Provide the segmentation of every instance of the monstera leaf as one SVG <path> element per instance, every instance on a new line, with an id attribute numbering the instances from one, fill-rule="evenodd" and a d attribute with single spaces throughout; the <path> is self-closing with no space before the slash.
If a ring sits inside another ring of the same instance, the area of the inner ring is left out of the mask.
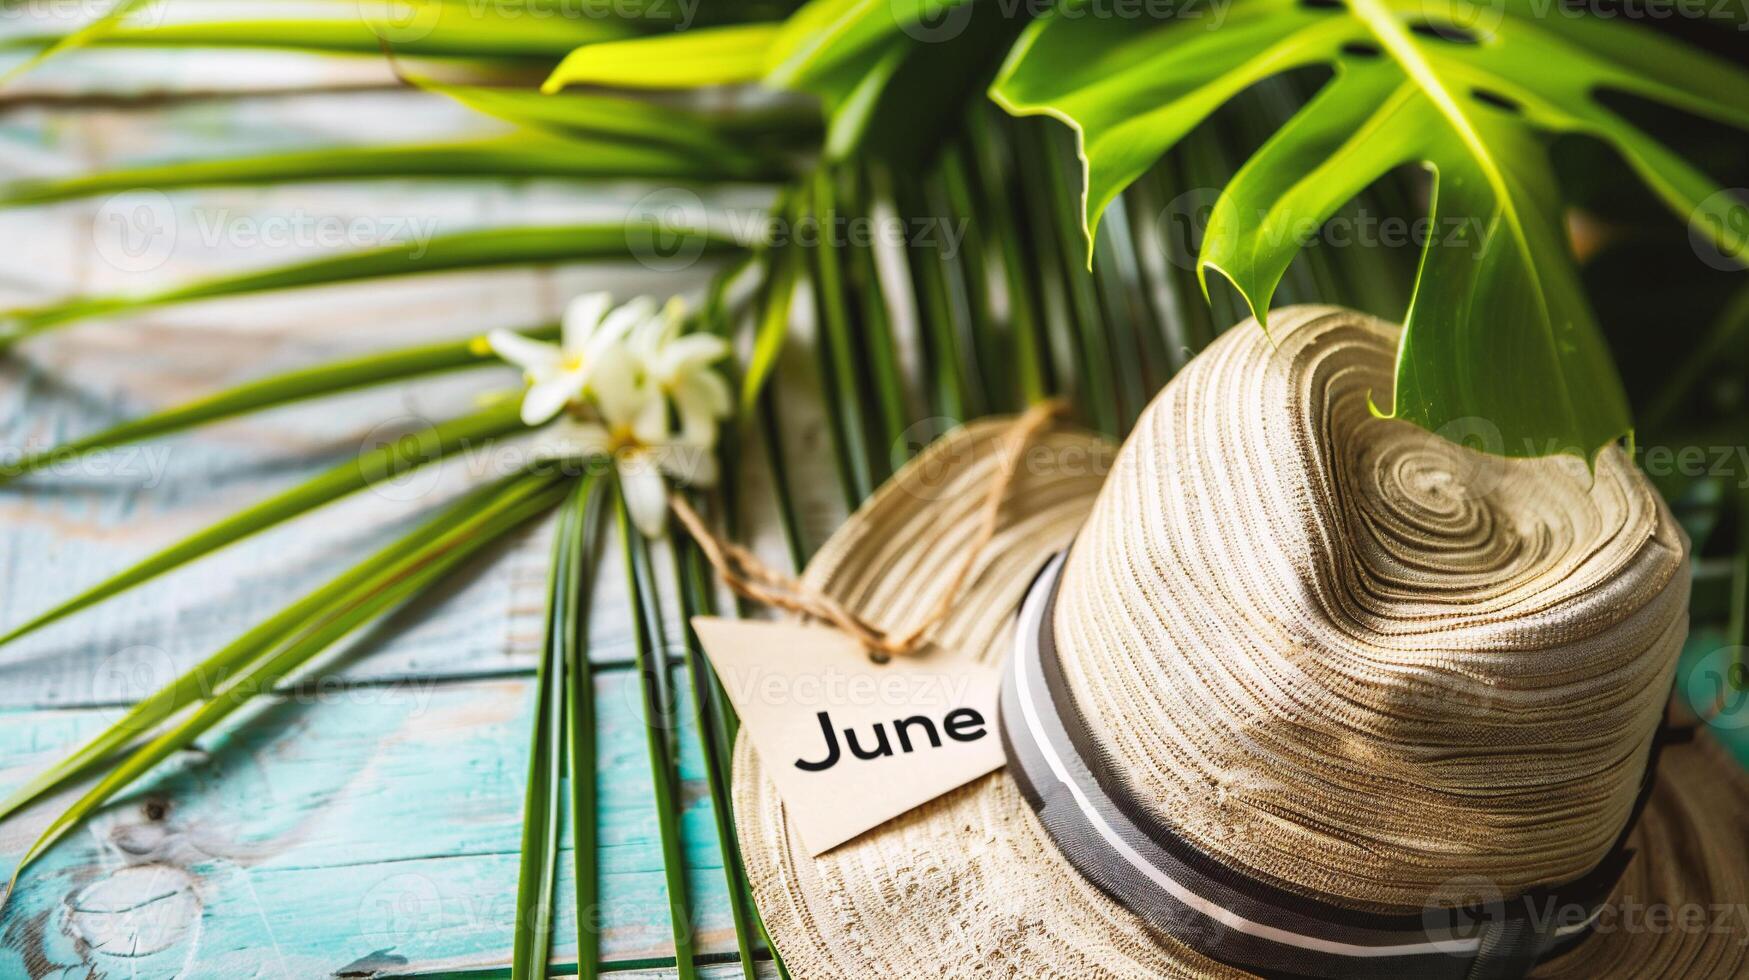
<path id="1" fill-rule="evenodd" d="M 1352 0 L 1346 6 L 1297 0 L 1246 0 L 1216 26 L 1207 17 L 1146 20 L 1094 16 L 1080 3 L 1065 3 L 1029 26 L 992 87 L 992 97 L 1014 114 L 1051 116 L 1076 129 L 1085 166 L 1083 213 L 1088 242 L 1101 212 L 1166 150 L 1237 93 L 1270 76 L 1316 64 L 1335 70 L 1325 89 L 1257 152 L 1220 196 L 1205 232 L 1198 272 L 1216 271 L 1233 282 L 1262 321 L 1288 263 L 1342 205 L 1393 167 L 1420 163 L 1435 179 L 1423 257 L 1400 351 L 1391 414 L 1436 430 L 1478 438 L 1484 449 L 1515 456 L 1592 452 L 1630 430 L 1626 399 L 1566 251 L 1561 197 L 1543 149 L 1546 133 L 1583 133 L 1606 140 L 1708 247 L 1741 263 L 1749 254 L 1742 226 L 1744 203 L 1718 191 L 1707 177 L 1598 100 L 1601 92 L 1623 92 L 1749 129 L 1749 76 L 1644 28 L 1581 16 L 1524 0 L 1477 8 L 1455 0 Z"/>

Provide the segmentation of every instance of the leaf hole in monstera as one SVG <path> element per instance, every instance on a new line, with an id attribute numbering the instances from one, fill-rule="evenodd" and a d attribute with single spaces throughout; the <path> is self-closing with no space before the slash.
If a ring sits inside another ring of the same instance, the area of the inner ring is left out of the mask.
<path id="1" fill-rule="evenodd" d="M 1412 25 L 1410 29 L 1416 34 L 1422 37 L 1456 44 L 1473 45 L 1481 43 L 1479 36 L 1471 30 L 1451 24 L 1432 21 L 1426 21 Z"/>
<path id="2" fill-rule="evenodd" d="M 1367 59 L 1379 57 L 1382 53 L 1378 46 L 1369 42 L 1352 41 L 1342 45 L 1341 50 L 1343 54 L 1354 57 Z"/>
<path id="3" fill-rule="evenodd" d="M 1308 9 L 1331 10 L 1338 10 L 1344 7 L 1342 0 L 1300 0 L 1301 6 Z"/>
<path id="4" fill-rule="evenodd" d="M 1514 115 L 1523 115 L 1523 106 L 1516 100 L 1488 89 L 1478 87 L 1472 89 L 1470 93 L 1474 100 Z"/>

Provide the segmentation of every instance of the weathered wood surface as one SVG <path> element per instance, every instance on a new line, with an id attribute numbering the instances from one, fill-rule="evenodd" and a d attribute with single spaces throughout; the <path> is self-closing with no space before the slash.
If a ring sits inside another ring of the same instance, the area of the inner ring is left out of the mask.
<path id="1" fill-rule="evenodd" d="M 0 926 L 0 978 L 487 976 L 508 962 L 522 796 L 547 551 L 541 527 L 474 563 L 455 584 L 370 633 L 323 670 L 331 680 L 254 712 L 142 784 L 62 843 L 26 876 Z M 210 303 L 74 328 L 27 344 L 0 362 L 0 452 L 39 448 L 255 375 L 381 347 L 546 321 L 582 289 L 671 292 L 699 282 L 634 267 L 452 275 Z M 0 488 L 0 626 L 16 621 L 228 512 L 343 459 L 375 435 L 464 411 L 473 395 L 515 382 L 509 372 L 488 370 L 267 413 Z M 375 547 L 479 474 L 484 462 L 465 455 L 438 479 L 364 494 L 227 550 L 0 652 L 0 793 L 22 782 L 186 666 Z M 0 178 L 75 172 L 136 160 L 452 132 L 477 123 L 440 99 L 397 93 L 260 98 L 72 114 L 27 103 L 33 92 L 386 83 L 387 71 L 367 58 L 339 64 L 265 53 L 195 57 L 113 52 L 72 57 L 0 96 Z M 100 244 L 105 200 L 0 213 L 0 309 L 90 290 L 134 289 L 313 254 L 313 246 L 237 247 L 237 231 L 288 219 L 400 219 L 402 231 L 598 217 L 605 201 L 627 199 L 552 182 L 397 181 L 174 195 L 176 240 L 161 264 L 139 269 Z M 630 977 L 664 976 L 672 951 L 645 751 L 618 557 L 608 553 L 595 597 L 590 655 L 599 666 L 603 956 Z M 801 322 L 786 356 L 785 449 L 803 508 L 805 544 L 816 545 L 843 515 L 825 432 L 809 412 L 809 325 Z M 684 801 L 695 923 L 707 958 L 733 949 L 719 851 L 689 714 L 682 710 Z M 757 548 L 776 563 L 784 556 L 755 442 L 743 477 Z M 7 872 L 66 795 L 0 825 L 0 873 Z M 555 952 L 556 972 L 569 968 L 575 922 L 567 850 Z M 1688 668 L 1716 666 L 1719 636 L 1698 632 L 1685 659 Z M 1717 729 L 1749 765 L 1749 728 Z M 1708 691 L 1686 670 L 1678 693 Z"/>
<path id="2" fill-rule="evenodd" d="M 339 689 L 307 697 L 277 699 L 244 724 L 185 756 L 77 832 L 28 873 L 0 930 L 0 976 L 263 977 L 303 978 L 353 973 L 454 970 L 504 965 L 511 943 L 527 744 L 533 709 L 529 679 Z M 673 956 L 637 681 L 632 671 L 608 670 L 597 675 L 603 956 L 609 963 L 659 960 Z M 701 951 L 708 954 L 734 950 L 711 808 L 693 735 L 688 727 L 682 756 L 689 883 Z M 88 708 L 0 714 L 0 790 L 10 788 L 113 718 L 113 710 Z M 0 827 L 0 855 L 17 856 L 69 798 L 62 796 Z M 554 961 L 574 963 L 576 908 L 561 901 Z M 559 895 L 572 894 L 568 840 Z"/>
<path id="3" fill-rule="evenodd" d="M 25 875 L 0 924 L 0 977 L 220 978 L 470 974 L 507 965 L 548 542 L 542 525 L 475 562 L 439 595 L 401 612 L 329 661 L 320 684 L 251 712 L 79 828 Z M 585 288 L 664 294 L 697 288 L 708 269 L 672 275 L 629 265 L 449 275 L 212 302 L 77 327 L 24 344 L 0 362 L 0 452 L 34 450 L 250 377 L 372 349 L 548 321 Z M 469 410 L 476 395 L 516 383 L 508 370 L 491 369 L 292 407 L 112 454 L 0 488 L 0 624 L 12 624 L 213 520 L 341 461 L 375 438 Z M 0 651 L 0 793 L 19 784 L 230 638 L 348 566 L 482 474 L 486 454 L 463 454 L 440 476 L 361 494 L 237 545 Z M 459 132 L 483 124 L 443 100 L 406 92 L 260 98 L 72 113 L 31 103 L 34 94 L 123 89 L 352 85 L 389 80 L 369 59 L 337 64 L 263 53 L 216 58 L 116 52 L 74 55 L 0 97 L 0 179 L 80 172 L 132 161 Z M 0 213 L 0 310 L 81 292 L 143 289 L 317 254 L 316 242 L 245 247 L 239 235 L 363 217 L 383 239 L 490 225 L 599 220 L 642 192 L 541 182 L 391 181 L 177 193 L 171 200 L 173 243 L 157 264 L 134 263 L 105 240 L 106 199 Z M 590 655 L 599 672 L 603 959 L 635 976 L 668 975 L 673 953 L 635 673 L 623 577 L 610 545 L 593 603 Z M 706 959 L 733 951 L 720 854 L 690 715 L 683 709 L 683 806 L 695 924 Z M 813 543 L 843 516 L 818 420 L 792 414 L 806 398 L 789 398 L 785 434 Z M 64 794 L 0 826 L 0 872 L 5 872 L 70 796 Z M 566 850 L 554 969 L 571 965 L 575 920 Z M 744 490 L 756 514 L 769 512 L 756 446 Z M 775 560 L 786 554 L 772 521 L 756 524 L 756 545 Z M 763 203 L 756 188 L 735 201 Z"/>

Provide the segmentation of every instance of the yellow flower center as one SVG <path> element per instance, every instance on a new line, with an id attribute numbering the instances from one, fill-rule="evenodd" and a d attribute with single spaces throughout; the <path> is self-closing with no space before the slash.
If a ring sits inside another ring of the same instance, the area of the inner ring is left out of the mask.
<path id="1" fill-rule="evenodd" d="M 613 427 L 609 433 L 609 449 L 611 453 L 617 453 L 621 451 L 641 448 L 643 444 L 628 425 L 621 424 Z"/>

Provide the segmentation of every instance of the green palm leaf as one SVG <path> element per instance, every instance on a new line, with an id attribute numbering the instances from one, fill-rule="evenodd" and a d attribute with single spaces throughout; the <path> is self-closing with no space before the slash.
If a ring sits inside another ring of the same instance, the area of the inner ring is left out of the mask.
<path id="1" fill-rule="evenodd" d="M 595 477 L 579 479 L 561 513 L 555 529 L 549 576 L 544 646 L 535 678 L 536 705 L 525 799 L 511 980 L 545 980 L 550 953 L 560 831 L 560 804 L 567 732 L 566 710 L 576 681 L 567 681 L 567 673 L 579 666 L 582 566 L 584 560 L 586 512 L 593 496 Z M 579 923 L 589 914 L 587 905 L 578 907 Z"/>
<path id="2" fill-rule="evenodd" d="M 0 485 L 54 463 L 254 412 L 329 395 L 442 372 L 503 363 L 479 337 L 377 353 L 279 374 L 247 383 L 77 439 L 42 452 L 28 455 L 0 469 Z M 549 342 L 558 339 L 559 327 L 551 326 L 522 332 L 530 338 Z"/>
<path id="3" fill-rule="evenodd" d="M 134 587 L 225 546 L 376 483 L 397 478 L 484 440 L 524 429 L 516 400 L 506 400 L 485 410 L 412 433 L 394 443 L 367 451 L 301 484 L 250 507 L 140 561 L 1 635 L 0 646 L 9 643 L 56 621 Z"/>
<path id="4" fill-rule="evenodd" d="M 737 948 L 746 980 L 758 977 L 753 955 L 757 919 L 736 844 L 730 776 L 734 734 L 739 722 L 690 624 L 693 616 L 714 614 L 714 602 L 700 553 L 693 543 L 676 541 L 672 551 L 676 594 L 680 597 L 685 643 L 685 664 L 691 686 L 695 722 L 699 731 L 723 868 L 727 883 L 731 917 L 735 927 Z"/>
<path id="5" fill-rule="evenodd" d="M 617 508 L 619 543 L 624 554 L 634 626 L 635 666 L 640 676 L 646 736 L 654 792 L 653 801 L 662 855 L 677 973 L 681 980 L 692 980 L 697 977 L 684 855 L 684 841 L 679 823 L 678 777 L 673 726 L 676 722 L 676 704 L 671 690 L 672 680 L 659 611 L 658 596 L 650 566 L 648 542 L 633 527 L 622 495 Z"/>
<path id="6" fill-rule="evenodd" d="M 446 96 L 478 112 L 520 126 L 564 137 L 600 140 L 611 138 L 662 148 L 680 154 L 689 154 L 699 163 L 713 163 L 722 170 L 774 179 L 787 175 L 787 167 L 724 132 L 717 118 L 702 113 L 621 96 L 571 93 L 556 96 L 520 89 L 446 85 L 418 79 L 410 79 L 425 89 Z M 806 129 L 797 120 L 773 120 L 794 129 Z"/>
<path id="7" fill-rule="evenodd" d="M 233 20 L 195 20 L 133 25 L 113 25 L 81 42 L 90 46 L 272 48 L 378 55 L 386 45 L 400 55 L 553 62 L 580 45 L 630 36 L 636 29 L 635 22 L 605 17 L 529 17 L 528 12 L 440 0 L 366 0 L 360 3 L 335 3 L 332 17 L 265 17 Z M 0 41 L 0 50 L 48 50 L 73 38 L 74 34 L 22 36 Z"/>
<path id="8" fill-rule="evenodd" d="M 74 31 L 57 39 L 21 64 L 0 75 L 0 87 L 27 73 L 52 57 L 91 43 L 116 29 L 129 14 L 151 0 L 114 0 L 112 6 L 100 16 Z"/>
<path id="9" fill-rule="evenodd" d="M 0 207 L 40 204 L 144 188 L 162 191 L 195 187 L 286 184 L 317 181 L 433 177 L 460 178 L 546 177 L 589 180 L 628 179 L 702 182 L 771 180 L 782 174 L 775 166 L 734 152 L 716 157 L 677 148 L 579 133 L 561 137 L 535 132 L 521 132 L 500 136 L 400 145 L 325 148 L 229 159 L 185 161 L 126 168 L 73 177 L 15 181 L 0 187 Z"/>
<path id="10" fill-rule="evenodd" d="M 450 234 L 343 255 L 307 261 L 260 271 L 211 279 L 155 292 L 96 296 L 0 314 L 0 341 L 15 340 L 44 330 L 93 317 L 138 312 L 190 301 L 398 276 L 532 264 L 610 260 L 636 260 L 638 245 L 680 232 L 639 220 L 620 224 L 606 224 L 495 229 Z M 709 230 L 685 231 L 703 254 L 737 248 L 733 239 Z"/>
<path id="11" fill-rule="evenodd" d="M 596 718 L 592 671 L 586 649 L 587 629 L 587 591 L 594 579 L 591 561 L 600 543 L 601 497 L 597 491 L 580 487 L 576 494 L 588 496 L 580 513 L 573 514 L 572 549 L 576 552 L 567 569 L 561 614 L 569 626 L 559 638 L 564 642 L 566 769 L 569 785 L 573 840 L 578 976 L 587 980 L 599 976 L 600 938 L 598 846 Z M 578 506 L 574 495 L 572 509 Z"/>
<path id="12" fill-rule="evenodd" d="M 573 84 L 603 84 L 629 88 L 678 88 L 751 82 L 763 75 L 766 51 L 778 27 L 770 23 L 705 28 L 629 40 L 586 44 L 569 53 L 542 86 L 550 94 Z"/>
<path id="13" fill-rule="evenodd" d="M 1293 68 L 1316 64 L 1336 67 L 1336 80 L 1259 151 L 1223 194 L 1206 234 L 1200 265 L 1230 278 L 1261 320 L 1291 258 L 1346 201 L 1397 165 L 1422 163 L 1438 177 L 1430 230 L 1399 356 L 1392 414 L 1432 429 L 1480 417 L 1499 432 L 1487 448 L 1511 455 L 1590 454 L 1630 429 L 1626 399 L 1566 252 L 1560 199 L 1538 132 L 1584 130 L 1613 143 L 1643 171 L 1659 170 L 1654 186 L 1683 217 L 1708 226 L 1706 211 L 1696 211 L 1706 180 L 1596 101 L 1601 88 L 1618 88 L 1740 125 L 1749 123 L 1749 79 L 1698 52 L 1687 52 L 1683 67 L 1644 77 L 1620 48 L 1645 31 L 1567 18 L 1525 24 L 1511 5 L 1496 31 L 1482 38 L 1438 17 L 1442 8 L 1400 0 L 1355 0 L 1346 8 L 1313 7 L 1289 0 L 1261 0 L 1233 11 L 1219 30 L 1203 30 L 1190 21 L 1162 19 L 1144 26 L 1108 18 L 1048 15 L 1027 29 L 991 91 L 1011 113 L 1051 115 L 1076 129 L 1085 166 L 1083 217 L 1089 243 L 1100 212 L 1163 152 L 1241 90 Z M 1563 80 L 1549 83 L 1551 65 Z"/>
<path id="14" fill-rule="evenodd" d="M 506 492 L 507 480 L 469 494 L 424 525 L 248 631 L 166 686 L 129 708 L 122 718 L 69 756 L 25 783 L 0 803 L 0 821 L 7 818 L 153 730 L 187 706 L 210 695 L 239 669 L 259 659 L 274 645 L 415 554 L 428 547 L 461 522 Z"/>
<path id="15" fill-rule="evenodd" d="M 258 696 L 269 691 L 316 656 L 364 624 L 429 587 L 472 554 L 534 516 L 549 509 L 561 499 L 566 489 L 552 476 L 531 476 L 513 482 L 490 502 L 459 515 L 452 513 L 439 520 L 448 526 L 435 540 L 390 564 L 346 592 L 312 618 L 298 622 L 274 641 L 272 653 L 254 662 L 248 670 L 228 678 L 229 683 L 204 691 L 202 703 L 188 716 L 145 744 L 112 770 L 70 808 L 55 819 L 19 860 L 6 893 L 10 897 L 22 872 L 60 838 L 122 790 Z M 131 738 L 135 731 L 124 728 L 122 734 Z M 389 549 L 400 554 L 400 545 Z"/>

